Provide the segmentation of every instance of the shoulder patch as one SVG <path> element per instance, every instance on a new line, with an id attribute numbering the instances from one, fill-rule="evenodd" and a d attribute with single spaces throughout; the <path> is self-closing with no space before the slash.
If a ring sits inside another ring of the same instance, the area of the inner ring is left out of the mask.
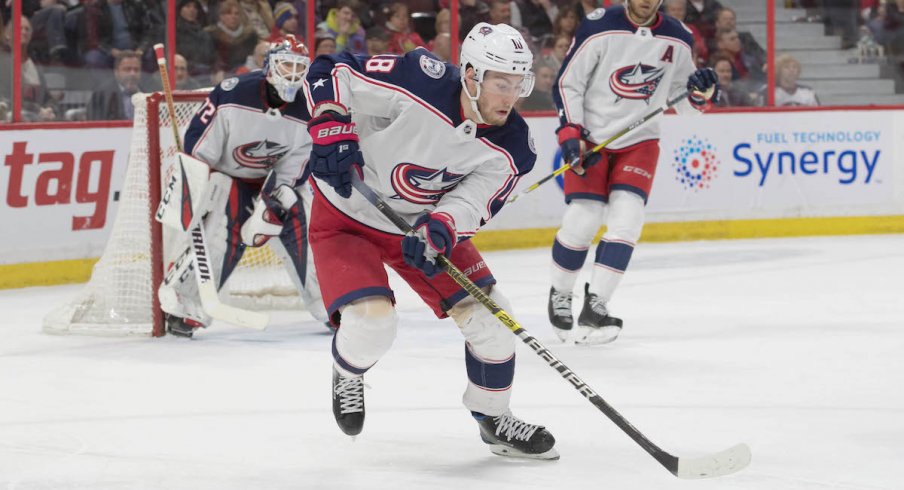
<path id="1" fill-rule="evenodd" d="M 598 8 L 590 12 L 586 17 L 587 19 L 592 20 L 597 20 L 603 17 L 605 13 L 605 9 L 603 8 Z"/>
<path id="2" fill-rule="evenodd" d="M 226 91 L 230 91 L 236 87 L 239 81 L 238 77 L 232 77 L 222 81 L 220 85 L 222 90 Z"/>
<path id="3" fill-rule="evenodd" d="M 444 74 L 446 70 L 446 67 L 444 63 L 426 55 L 420 55 L 420 66 L 424 73 L 430 77 L 436 79 L 440 79 Z"/>

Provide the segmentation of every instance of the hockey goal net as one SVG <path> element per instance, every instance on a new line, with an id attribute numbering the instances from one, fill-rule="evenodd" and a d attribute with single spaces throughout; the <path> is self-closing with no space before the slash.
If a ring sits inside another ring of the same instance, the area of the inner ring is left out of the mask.
<path id="1" fill-rule="evenodd" d="M 153 218 L 161 193 L 161 186 L 177 151 L 168 110 L 162 93 L 133 95 L 134 121 L 127 168 L 116 218 L 105 250 L 93 269 L 91 278 L 73 300 L 49 313 L 44 319 L 43 330 L 48 333 L 73 333 L 93 335 L 164 335 L 165 331 L 156 291 L 163 278 L 165 267 L 179 254 L 177 233 L 161 227 Z M 220 295 L 222 301 L 247 309 L 302 309 L 302 302 L 280 259 L 268 246 L 254 249 L 249 247 Z M 193 116 L 204 103 L 207 92 L 174 92 L 175 117 L 180 135 L 184 133 Z"/>

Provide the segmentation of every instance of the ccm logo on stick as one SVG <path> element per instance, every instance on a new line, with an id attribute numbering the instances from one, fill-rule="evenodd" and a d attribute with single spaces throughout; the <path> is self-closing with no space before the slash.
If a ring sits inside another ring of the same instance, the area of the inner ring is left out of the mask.
<path id="1" fill-rule="evenodd" d="M 11 153 L 5 155 L 3 165 L 9 168 L 6 193 L 6 203 L 11 208 L 21 208 L 29 206 L 29 194 L 33 196 L 35 206 L 62 205 L 71 204 L 73 200 L 80 204 L 89 203 L 94 205 L 94 213 L 89 216 L 72 216 L 72 230 L 82 230 L 99 229 L 105 226 L 114 154 L 113 150 L 92 151 L 84 152 L 80 156 L 67 152 L 52 152 L 35 154 L 27 152 L 27 141 L 13 142 Z M 39 172 L 36 178 L 28 178 L 29 182 L 35 182 L 33 193 L 26 193 L 24 186 L 26 166 L 36 164 L 45 166 L 36 168 Z"/>

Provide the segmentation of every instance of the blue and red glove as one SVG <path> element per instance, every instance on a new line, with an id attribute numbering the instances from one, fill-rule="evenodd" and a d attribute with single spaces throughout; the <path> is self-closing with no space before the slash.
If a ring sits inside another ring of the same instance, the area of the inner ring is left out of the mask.
<path id="1" fill-rule="evenodd" d="M 710 100 L 714 105 L 719 102 L 721 95 L 720 85 L 718 81 L 718 76 L 712 68 L 707 67 L 702 69 L 697 70 L 688 77 L 687 88 L 690 92 L 687 99 L 693 104 L 699 107 L 705 106 Z M 706 93 L 712 88 L 712 94 Z"/>
<path id="2" fill-rule="evenodd" d="M 337 102 L 327 101 L 315 106 L 312 119 L 308 122 L 308 129 L 313 141 L 313 147 L 308 165 L 313 175 L 329 184 L 341 197 L 348 198 L 351 194 L 351 172 L 355 171 L 363 178 L 361 169 L 364 165 L 363 156 L 359 149 L 357 129 L 345 107 Z"/>
<path id="3" fill-rule="evenodd" d="M 576 124 L 568 123 L 555 130 L 557 135 L 562 154 L 563 161 L 570 164 L 573 171 L 579 175 L 583 175 L 587 169 L 599 162 L 601 157 L 598 151 L 586 158 L 583 157 L 583 152 L 585 147 L 591 144 L 588 139 L 590 133 L 581 126 Z"/>
<path id="4" fill-rule="evenodd" d="M 423 271 L 428 277 L 432 277 L 443 270 L 436 260 L 437 256 L 441 254 L 449 259 L 456 242 L 456 233 L 451 219 L 448 215 L 441 213 L 424 213 L 416 221 L 413 226 L 414 230 L 403 237 L 401 244 L 403 259 L 408 264 Z"/>

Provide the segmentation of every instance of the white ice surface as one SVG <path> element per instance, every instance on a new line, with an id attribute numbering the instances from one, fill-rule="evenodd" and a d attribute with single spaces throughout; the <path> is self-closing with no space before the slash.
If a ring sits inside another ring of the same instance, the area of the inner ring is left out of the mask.
<path id="1" fill-rule="evenodd" d="M 314 488 L 406 490 L 416 488 L 481 489 L 904 489 L 904 235 L 709 242 L 641 245 L 611 308 L 625 319 L 625 329 L 616 343 L 592 348 L 560 344 L 546 324 L 548 250 L 487 253 L 487 261 L 514 304 L 514 316 L 648 437 L 675 455 L 700 456 L 746 441 L 754 452 L 752 465 L 736 475 L 713 480 L 680 481 L 667 472 L 520 342 L 512 408 L 518 417 L 547 426 L 557 438 L 561 460 L 553 462 L 511 460 L 492 455 L 479 440 L 477 427 L 459 401 L 466 382 L 461 337 L 451 320 L 437 321 L 405 286 L 397 286 L 401 324 L 395 346 L 367 376 L 367 418 L 364 431 L 354 442 L 339 432 L 330 414 L 330 335 L 307 315 L 283 313 L 265 333 L 216 324 L 189 341 L 184 339 L 53 337 L 39 332 L 43 312 L 71 297 L 79 286 L 0 291 L 0 489 L 253 489 Z"/>

